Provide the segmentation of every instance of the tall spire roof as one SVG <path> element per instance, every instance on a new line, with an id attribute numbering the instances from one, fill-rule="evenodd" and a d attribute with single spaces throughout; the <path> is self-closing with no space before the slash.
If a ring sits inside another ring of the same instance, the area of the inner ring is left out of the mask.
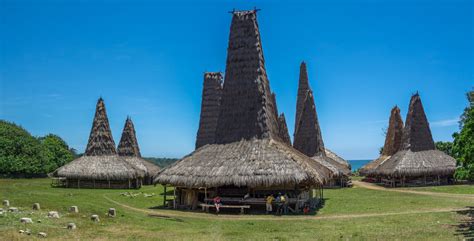
<path id="1" fill-rule="evenodd" d="M 402 149 L 414 151 L 434 150 L 435 148 L 434 142 L 432 136 L 427 118 L 425 114 L 421 99 L 418 93 L 417 93 L 411 97 L 409 108 L 406 119 L 402 140 Z"/>
<path id="2" fill-rule="evenodd" d="M 216 132 L 216 143 L 223 144 L 248 139 L 256 138 L 261 139 L 274 137 L 278 135 L 278 130 L 277 117 L 275 114 L 275 108 L 264 64 L 265 63 L 257 20 L 256 9 L 251 11 L 234 11 L 231 24 L 230 31 L 225 76 L 221 106 Z"/>
<path id="3" fill-rule="evenodd" d="M 390 156 L 396 153 L 400 149 L 402 141 L 403 129 L 403 122 L 400 113 L 400 109 L 396 106 L 392 108 L 389 123 L 388 129 L 386 135 L 385 142 L 382 153 L 383 156 Z"/>
<path id="4" fill-rule="evenodd" d="M 116 155 L 115 145 L 110 128 L 104 102 L 100 97 L 97 103 L 95 115 L 88 142 L 84 156 L 88 156 Z"/>
<path id="5" fill-rule="evenodd" d="M 309 157 L 318 156 L 320 155 L 325 156 L 325 150 L 321 132 L 314 102 L 312 91 L 308 90 L 304 99 L 303 107 L 299 116 L 297 120 L 297 128 L 295 131 L 293 147 Z"/>
<path id="6" fill-rule="evenodd" d="M 140 149 L 139 148 L 135 130 L 134 125 L 130 117 L 129 119 L 129 116 L 126 120 L 120 141 L 118 147 L 117 151 L 120 156 L 128 156 L 141 157 Z"/>
<path id="7" fill-rule="evenodd" d="M 214 144 L 218 118 L 219 117 L 220 103 L 221 102 L 223 77 L 220 72 L 208 72 L 204 74 L 204 79 L 202 95 L 201 110 L 200 118 L 199 127 L 197 134 L 196 145 L 196 149 L 207 144 Z"/>
<path id="8" fill-rule="evenodd" d="M 308 90 L 309 92 L 311 89 L 309 85 L 306 63 L 303 61 L 300 66 L 300 70 L 298 87 L 297 100 L 296 112 L 295 121 L 295 131 L 297 128 L 297 124 L 298 124 L 297 120 L 302 111 L 304 105 L 304 101 Z"/>
<path id="9" fill-rule="evenodd" d="M 287 126 L 286 119 L 284 113 L 281 113 L 278 118 L 279 134 L 279 138 L 285 143 L 291 146 L 291 142 Z"/>

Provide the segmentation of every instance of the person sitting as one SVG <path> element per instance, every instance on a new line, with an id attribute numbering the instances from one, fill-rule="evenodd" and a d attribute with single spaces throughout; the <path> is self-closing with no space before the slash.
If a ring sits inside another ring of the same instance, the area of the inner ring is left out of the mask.
<path id="1" fill-rule="evenodd" d="M 216 214 L 218 214 L 220 212 L 221 202 L 221 197 L 217 195 L 218 196 L 215 196 L 213 200 L 216 210 Z"/>
<path id="2" fill-rule="evenodd" d="M 310 210 L 309 206 L 306 202 L 303 209 L 303 213 L 306 215 L 309 214 Z"/>
<path id="3" fill-rule="evenodd" d="M 266 201 L 266 214 L 268 214 L 272 212 L 272 203 L 274 200 L 274 198 L 272 194 L 271 194 L 267 196 Z"/>

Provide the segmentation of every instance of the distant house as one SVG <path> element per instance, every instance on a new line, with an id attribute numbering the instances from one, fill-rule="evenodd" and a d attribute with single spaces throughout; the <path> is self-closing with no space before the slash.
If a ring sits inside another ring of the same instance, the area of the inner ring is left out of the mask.
<path id="1" fill-rule="evenodd" d="M 452 182 L 453 175 L 456 169 L 456 160 L 443 152 L 435 149 L 435 145 L 432 136 L 428 121 L 426 117 L 420 96 L 417 93 L 411 97 L 409 108 L 400 144 L 399 150 L 392 154 L 397 146 L 398 136 L 394 141 L 393 149 L 386 153 L 390 156 L 382 161 L 376 167 L 370 174 L 380 178 L 383 184 L 390 187 L 418 185 L 433 185 L 448 184 Z M 391 134 L 386 136 L 391 139 Z"/>
<path id="2" fill-rule="evenodd" d="M 61 167 L 56 170 L 52 174 L 55 178 L 53 179 L 54 185 L 75 188 L 140 188 L 145 172 L 130 164 L 122 158 L 118 156 L 110 128 L 103 99 L 101 97 L 98 101 L 89 139 L 84 155 Z"/>

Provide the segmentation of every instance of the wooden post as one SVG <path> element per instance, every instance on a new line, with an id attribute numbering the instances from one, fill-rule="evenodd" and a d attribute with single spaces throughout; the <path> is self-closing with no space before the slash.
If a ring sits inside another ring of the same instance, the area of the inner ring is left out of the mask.
<path id="1" fill-rule="evenodd" d="M 173 203 L 173 207 L 175 210 L 177 206 L 176 201 L 176 187 L 174 187 L 174 196 Z"/>
<path id="2" fill-rule="evenodd" d="M 80 179 L 78 179 L 77 184 L 78 189 L 80 189 Z"/>
<path id="3" fill-rule="evenodd" d="M 166 206 L 166 202 L 167 188 L 165 183 L 164 188 L 164 193 L 163 206 L 165 207 Z"/>
<path id="4" fill-rule="evenodd" d="M 110 190 L 111 187 L 110 180 L 108 180 L 108 187 Z"/>
<path id="5" fill-rule="evenodd" d="M 207 197 L 208 199 L 207 194 L 207 187 L 205 187 L 205 200 L 204 200 L 206 204 Z"/>
<path id="6" fill-rule="evenodd" d="M 131 189 L 131 183 L 129 178 L 128 181 L 128 188 Z"/>

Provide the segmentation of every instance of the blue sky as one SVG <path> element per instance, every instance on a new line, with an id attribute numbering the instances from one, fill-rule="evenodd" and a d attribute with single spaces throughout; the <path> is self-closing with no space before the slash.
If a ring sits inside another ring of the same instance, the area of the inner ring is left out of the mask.
<path id="1" fill-rule="evenodd" d="M 60 135 L 73 147 L 81 152 L 85 149 L 97 99 L 102 96 L 105 101 L 115 142 L 118 143 L 125 119 L 129 114 L 134 121 L 143 156 L 180 157 L 193 151 L 199 118 L 203 71 L 225 71 L 226 52 L 231 16 L 228 11 L 235 9 L 261 8 L 258 17 L 267 70 L 272 90 L 277 94 L 278 109 L 286 115 L 291 137 L 293 132 L 299 64 L 303 60 L 307 61 L 310 83 L 313 89 L 324 140 L 327 147 L 348 159 L 376 158 L 384 140 L 382 128 L 387 126 L 390 109 L 395 105 L 400 106 L 404 120 L 411 94 L 419 90 L 429 120 L 435 141 L 448 141 L 458 128 L 457 120 L 467 104 L 465 95 L 474 85 L 474 1 L 467 0 L 439 1 L 328 1 L 204 1 L 199 3 L 190 1 L 44 1 L 0 0 L 0 118 L 19 124 L 37 136 L 53 133 Z"/>

